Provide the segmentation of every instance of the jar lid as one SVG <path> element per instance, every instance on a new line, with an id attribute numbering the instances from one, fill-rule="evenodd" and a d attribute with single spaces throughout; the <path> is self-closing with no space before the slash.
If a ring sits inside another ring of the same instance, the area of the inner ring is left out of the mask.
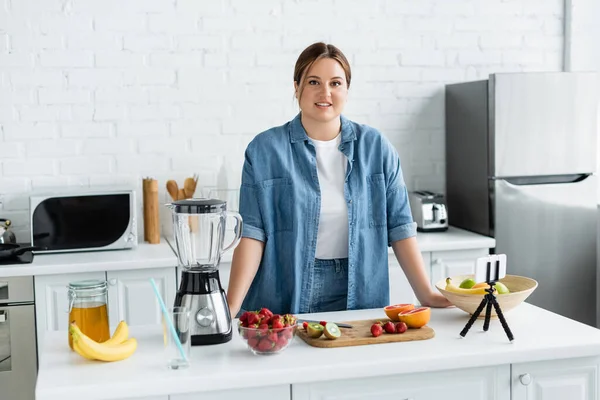
<path id="1" fill-rule="evenodd" d="M 70 282 L 69 285 L 69 289 L 78 290 L 95 289 L 99 289 L 104 288 L 107 286 L 107 282 L 102 280 L 99 280 L 91 279 L 89 280 L 85 280 Z"/>
<path id="2" fill-rule="evenodd" d="M 171 203 L 170 206 L 175 213 L 190 214 L 219 213 L 227 210 L 226 201 L 216 199 L 200 198 L 179 200 Z"/>
<path id="3" fill-rule="evenodd" d="M 68 292 L 70 297 L 87 298 L 92 298 L 97 296 L 106 294 L 108 290 L 107 282 L 102 280 L 83 280 L 69 283 L 68 288 Z"/>

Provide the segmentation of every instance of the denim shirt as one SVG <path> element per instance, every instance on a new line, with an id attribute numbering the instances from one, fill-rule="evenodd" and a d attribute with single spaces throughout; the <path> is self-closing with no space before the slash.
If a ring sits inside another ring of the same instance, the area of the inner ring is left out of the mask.
<path id="1" fill-rule="evenodd" d="M 299 113 L 293 120 L 281 126 L 272 128 L 256 136 L 246 149 L 240 194 L 240 213 L 244 222 L 242 236 L 265 242 L 264 252 L 256 275 L 242 305 L 246 311 L 267 307 L 276 313 L 298 313 L 309 284 L 310 271 L 314 263 L 319 222 L 321 194 L 318 180 L 315 148 L 302 125 Z M 349 232 L 347 309 L 379 308 L 389 303 L 388 247 L 393 242 L 417 235 L 416 227 L 411 214 L 407 191 L 403 178 L 398 154 L 389 141 L 373 128 L 355 123 L 341 116 L 341 143 L 338 148 L 347 158 L 344 194 L 347 204 Z"/>

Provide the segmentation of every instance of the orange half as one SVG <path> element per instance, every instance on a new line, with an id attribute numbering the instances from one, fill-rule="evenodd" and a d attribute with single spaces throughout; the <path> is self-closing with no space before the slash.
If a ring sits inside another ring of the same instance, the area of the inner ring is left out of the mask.
<path id="1" fill-rule="evenodd" d="M 402 312 L 398 316 L 400 322 L 405 322 L 408 328 L 420 328 L 428 323 L 431 315 L 431 311 L 429 307 L 420 307 L 414 309 Z"/>
<path id="2" fill-rule="evenodd" d="M 399 321 L 398 314 L 402 312 L 409 311 L 414 309 L 414 305 L 412 304 L 394 304 L 396 305 L 391 305 L 384 307 L 384 312 L 386 313 L 387 317 L 391 319 L 393 321 Z"/>

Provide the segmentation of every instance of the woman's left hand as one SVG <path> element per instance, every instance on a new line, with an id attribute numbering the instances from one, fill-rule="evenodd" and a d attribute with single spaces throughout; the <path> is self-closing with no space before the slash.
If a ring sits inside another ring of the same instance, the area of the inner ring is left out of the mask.
<path id="1" fill-rule="evenodd" d="M 431 292 L 427 297 L 420 302 L 424 306 L 436 308 L 442 308 L 452 306 L 452 303 L 445 298 L 442 294 Z"/>

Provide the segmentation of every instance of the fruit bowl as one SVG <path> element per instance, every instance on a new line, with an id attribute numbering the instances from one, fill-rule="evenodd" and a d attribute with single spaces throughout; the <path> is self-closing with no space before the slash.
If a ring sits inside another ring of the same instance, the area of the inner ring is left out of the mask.
<path id="1" fill-rule="evenodd" d="M 251 352 L 257 355 L 271 355 L 280 353 L 288 347 L 294 338 L 296 330 L 296 325 L 292 325 L 282 328 L 268 328 L 266 329 L 245 327 L 240 325 L 238 328 L 239 330 L 240 338 L 244 341 Z"/>
<path id="2" fill-rule="evenodd" d="M 297 319 L 294 315 L 290 314 L 281 315 L 272 313 L 267 307 L 256 311 L 246 311 L 240 316 L 238 328 L 240 338 L 244 341 L 251 352 L 257 355 L 268 355 L 277 354 L 286 349 L 293 340 L 296 330 Z"/>
<path id="3" fill-rule="evenodd" d="M 497 301 L 503 313 L 506 313 L 519 305 L 528 298 L 531 294 L 538 286 L 538 282 L 533 279 L 521 276 L 513 275 L 507 275 L 499 281 L 505 284 L 511 293 L 496 295 Z M 435 286 L 450 302 L 458 308 L 470 314 L 474 313 L 482 301 L 484 294 L 464 294 L 446 290 L 446 278 L 437 282 Z M 462 275 L 453 277 L 452 281 L 457 285 L 467 278 L 473 278 L 474 275 Z M 491 315 L 492 319 L 497 317 L 494 307 L 492 307 Z M 485 307 L 480 314 L 478 318 L 484 318 L 486 313 Z"/>

